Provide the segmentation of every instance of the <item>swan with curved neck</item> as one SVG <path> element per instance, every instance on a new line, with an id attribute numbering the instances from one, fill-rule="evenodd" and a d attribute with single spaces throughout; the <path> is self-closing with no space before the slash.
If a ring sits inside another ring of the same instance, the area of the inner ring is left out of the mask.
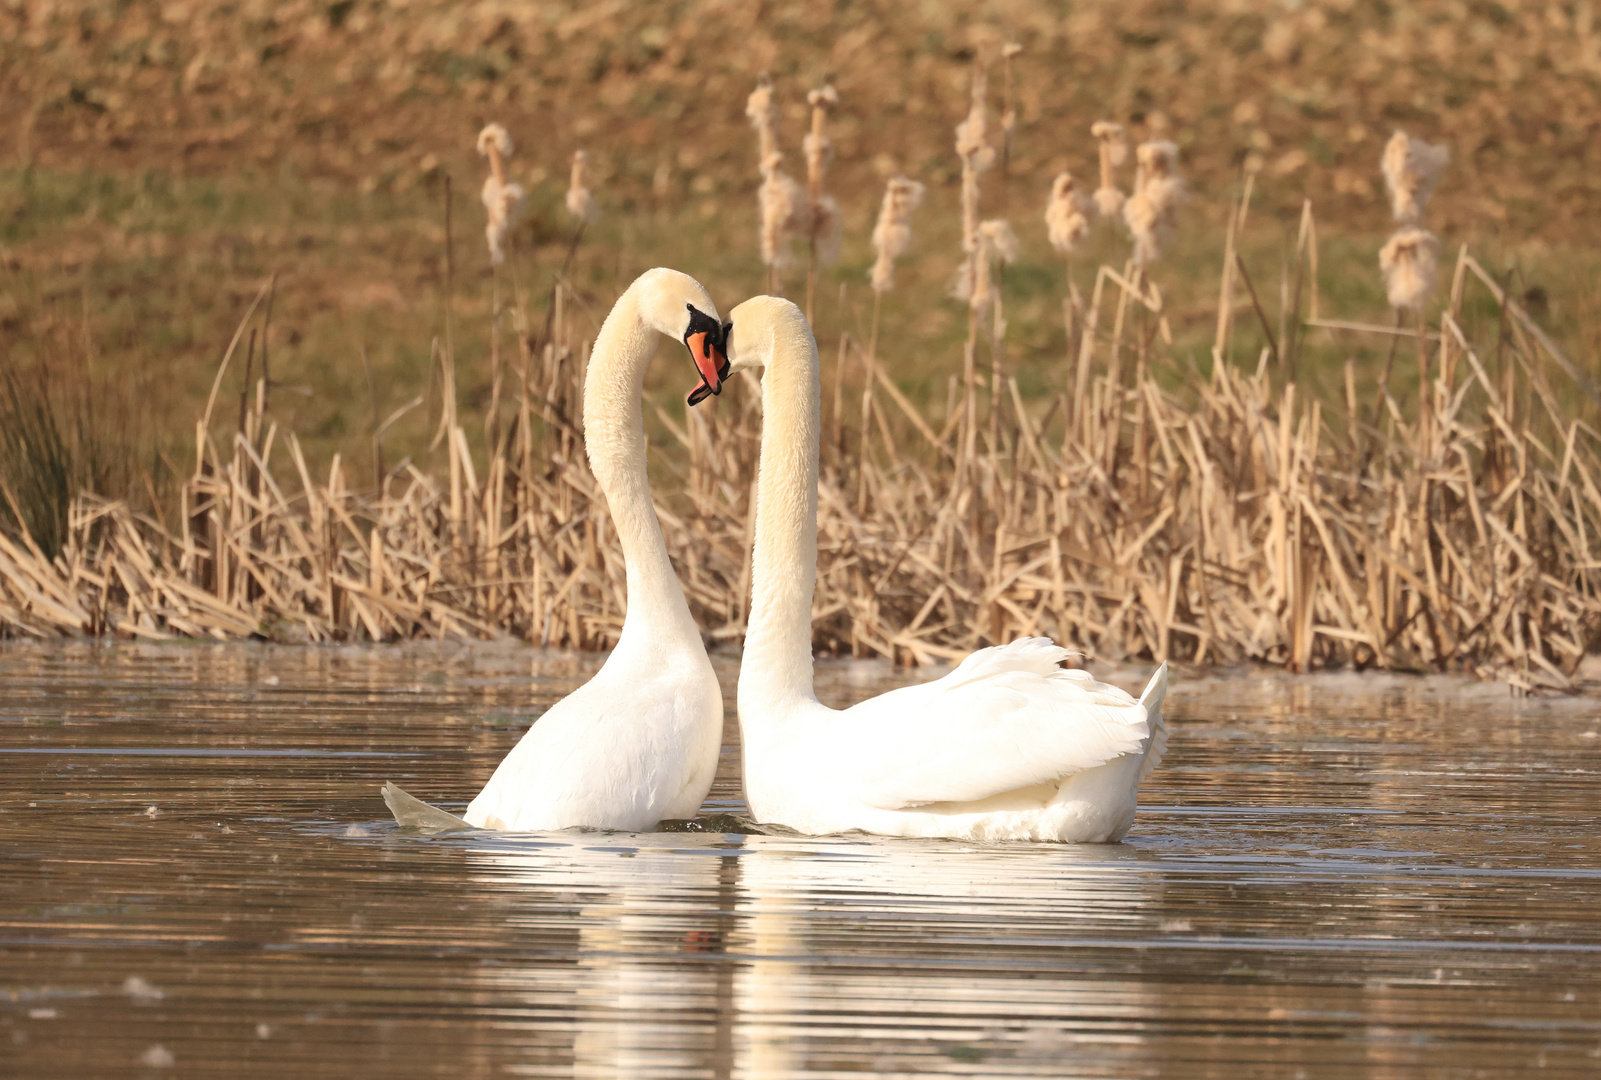
<path id="1" fill-rule="evenodd" d="M 464 815 L 466 825 L 507 830 L 554 830 L 580 826 L 642 831 L 665 819 L 692 817 L 712 784 L 721 743 L 723 707 L 720 689 L 669 557 L 648 487 L 641 403 L 644 373 L 661 334 L 685 342 L 703 378 L 690 400 L 718 393 L 728 370 L 716 308 L 699 282 L 677 271 L 656 268 L 641 275 L 618 299 L 595 340 L 584 385 L 585 445 L 592 471 L 606 500 L 625 560 L 627 609 L 618 643 L 591 681 L 546 711 L 501 763 Z M 450 827 L 442 812 L 390 795 L 388 784 L 384 794 L 401 823 Z"/>
<path id="2" fill-rule="evenodd" d="M 816 575 L 820 390 L 818 352 L 802 311 L 786 300 L 761 295 L 734 308 L 726 343 L 732 370 L 762 368 L 763 419 L 759 467 L 751 610 L 738 688 L 745 794 L 756 819 L 813 834 L 858 830 L 888 835 L 1096 842 L 1119 841 L 1133 822 L 1139 780 L 1159 762 L 1167 740 L 1160 709 L 1168 680 L 1164 664 L 1139 699 L 1059 664 L 1069 653 L 1042 637 L 976 651 L 940 680 L 893 691 L 837 712 L 815 698 L 811 654 L 812 602 Z"/>

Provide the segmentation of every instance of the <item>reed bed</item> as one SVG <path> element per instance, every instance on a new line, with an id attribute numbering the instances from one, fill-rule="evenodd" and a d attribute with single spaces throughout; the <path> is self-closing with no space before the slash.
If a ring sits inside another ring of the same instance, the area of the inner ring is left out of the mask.
<path id="1" fill-rule="evenodd" d="M 1601 637 L 1601 434 L 1579 420 L 1554 371 L 1592 395 L 1583 373 L 1464 247 L 1458 252 L 1443 309 L 1387 325 L 1323 318 L 1318 306 L 1317 231 L 1310 203 L 1303 210 L 1293 266 L 1281 270 L 1277 327 L 1235 242 L 1250 205 L 1250 181 L 1230 221 L 1210 365 L 1175 355 L 1156 266 L 1182 192 L 1172 143 L 1143 143 L 1132 197 L 1115 187 L 1124 130 L 1096 124 L 1101 185 L 1091 198 L 1056 184 L 1057 218 L 1070 211 L 1075 238 L 1096 214 L 1130 230 L 1136 248 L 1123 266 L 1098 266 L 1086 300 L 1074 289 L 1062 304 L 1069 348 L 1044 399 L 1027 400 L 1004 363 L 1003 268 L 1016 244 L 1007 221 L 979 221 L 979 177 L 998 156 L 985 128 L 982 71 L 956 145 L 963 162 L 964 272 L 954 291 L 970 308 L 962 371 L 940 412 L 910 402 L 880 359 L 878 338 L 824 342 L 834 392 L 826 414 L 814 644 L 824 651 L 924 665 L 1027 634 L 1046 634 L 1095 656 L 1410 670 L 1465 670 L 1523 688 L 1568 686 Z M 567 312 L 575 297 L 565 269 L 596 206 L 579 156 L 571 173 L 579 228 L 537 321 L 511 273 L 510 302 L 493 316 L 510 322 L 516 355 L 502 358 L 496 329 L 494 401 L 484 422 L 485 465 L 476 464 L 456 401 L 451 325 L 435 348 L 446 478 L 383 463 L 382 432 L 422 397 L 373 428 L 376 475 L 354 478 L 336 455 L 324 479 L 271 414 L 265 352 L 255 348 L 273 288 L 265 285 L 231 341 L 196 433 L 194 467 L 165 521 L 88 493 L 73 503 L 58 552 L 45 553 L 8 488 L 9 533 L 0 529 L 0 635 L 101 634 L 324 641 L 513 635 L 542 645 L 605 649 L 619 636 L 625 604 L 622 556 L 583 452 L 578 417 L 589 344 Z M 747 613 L 760 402 L 749 386 L 697 411 L 646 403 L 679 452 L 658 454 L 658 513 L 693 611 L 712 641 L 737 642 Z M 1416 350 L 1421 392 L 1399 401 L 1385 379 L 1375 396 L 1359 395 L 1347 361 L 1343 401 L 1313 400 L 1295 377 L 1302 343 L 1310 333 L 1350 334 Z M 886 192 L 873 279 L 876 306 L 906 248 L 922 186 L 897 177 Z M 487 241 L 498 270 L 519 190 L 500 198 L 510 142 L 486 128 L 491 169 Z M 793 188 L 770 145 L 771 85 L 752 96 L 764 188 Z M 220 386 L 242 352 L 247 390 L 219 440 Z M 1234 361 L 1237 318 L 1255 316 L 1268 345 L 1247 364 Z M 788 224 L 774 217 L 762 238 L 764 261 L 774 267 Z M 989 379 L 978 377 L 980 349 L 989 351 Z M 823 200 L 817 171 L 807 205 Z M 827 109 L 814 99 L 814 136 Z"/>
<path id="2" fill-rule="evenodd" d="M 1166 366 L 1180 380 L 1171 388 L 1142 368 L 1126 379 L 1129 355 L 1160 339 L 1161 294 L 1133 289 L 1132 273 L 1100 267 L 1076 357 L 1077 408 L 1066 380 L 1042 415 L 1008 378 L 996 409 L 1005 422 L 975 431 L 979 451 L 966 460 L 952 424 L 922 414 L 879 366 L 861 418 L 831 417 L 835 434 L 825 441 L 815 630 L 818 649 L 928 664 L 1022 634 L 1046 633 L 1096 655 L 1174 658 L 1197 663 L 1259 660 L 1300 670 L 1338 666 L 1467 670 L 1526 686 L 1567 686 L 1601 630 L 1601 463 L 1598 433 L 1569 416 L 1540 356 L 1559 351 L 1465 250 L 1457 258 L 1451 303 L 1424 344 L 1433 360 L 1429 410 L 1408 412 L 1384 390 L 1376 413 L 1350 391 L 1342 411 L 1306 399 L 1265 349 L 1256 368 Z M 75 502 L 61 554 L 48 559 L 28 534 L 0 541 L 0 624 L 8 634 L 330 640 L 513 635 L 542 644 L 602 649 L 617 638 L 624 608 L 622 561 L 575 429 L 587 344 L 570 342 L 558 281 L 552 339 L 535 352 L 524 327 L 514 416 L 480 477 L 459 422 L 448 422 L 449 481 L 437 482 L 408 462 L 362 485 L 336 459 L 326 478 L 311 476 L 295 437 L 273 425 L 259 386 L 225 448 L 200 432 L 198 466 L 182 492 L 181 532 L 90 494 Z M 664 531 L 697 617 L 713 640 L 738 640 L 744 624 L 759 413 L 755 395 L 677 420 L 655 405 L 689 464 L 658 497 Z M 1492 350 L 1477 347 L 1459 319 L 1468 288 L 1491 293 L 1506 333 Z M 859 369 L 867 357 L 846 341 L 840 361 Z M 859 422 L 867 443 L 839 449 Z"/>

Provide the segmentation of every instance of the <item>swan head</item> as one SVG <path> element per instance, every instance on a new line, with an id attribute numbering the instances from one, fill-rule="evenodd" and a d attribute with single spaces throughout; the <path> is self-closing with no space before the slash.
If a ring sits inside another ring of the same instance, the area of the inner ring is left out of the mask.
<path id="1" fill-rule="evenodd" d="M 689 395 L 689 404 L 694 405 L 707 396 L 718 395 L 730 371 L 725 349 L 726 327 L 719 320 L 717 308 L 704 288 L 694 278 L 674 270 L 659 268 L 648 272 L 640 279 L 640 312 L 644 321 L 662 334 L 684 341 L 701 376 L 701 382 Z"/>
<path id="2" fill-rule="evenodd" d="M 802 311 L 795 303 L 784 298 L 763 295 L 751 298 L 736 306 L 730 313 L 730 320 L 724 325 L 722 345 L 729 362 L 728 373 L 767 367 L 771 364 L 778 330 L 785 324 L 807 325 Z M 740 329 L 736 338 L 736 326 Z"/>

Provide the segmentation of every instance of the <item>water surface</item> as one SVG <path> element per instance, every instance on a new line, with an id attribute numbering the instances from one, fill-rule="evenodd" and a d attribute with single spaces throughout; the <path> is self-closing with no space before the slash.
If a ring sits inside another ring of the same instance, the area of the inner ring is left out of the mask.
<path id="1" fill-rule="evenodd" d="M 394 829 L 376 791 L 385 778 L 459 812 L 537 711 L 583 681 L 598 660 L 498 646 L 313 647 L 0 645 L 0 1075 L 8 1077 L 181 1076 L 295 1077 L 422 1076 L 828 1077 L 859 1074 L 965 1076 L 1484 1076 L 1601 1074 L 1601 709 L 1594 700 L 1513 701 L 1500 689 L 1442 680 L 1340 677 L 1293 680 L 1248 673 L 1174 680 L 1169 761 L 1148 783 L 1135 829 L 1122 846 L 1007 845 L 723 833 L 712 815 L 742 812 L 732 729 L 701 833 L 415 836 Z M 915 677 L 873 664 L 822 664 L 822 694 L 836 705 Z M 1114 673 L 1136 691 L 1144 671 Z"/>

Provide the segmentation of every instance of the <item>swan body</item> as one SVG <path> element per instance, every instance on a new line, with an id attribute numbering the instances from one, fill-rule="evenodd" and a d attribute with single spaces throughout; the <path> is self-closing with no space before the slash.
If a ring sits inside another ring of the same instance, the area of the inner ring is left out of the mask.
<path id="1" fill-rule="evenodd" d="M 758 481 L 751 614 L 738 688 L 745 795 L 755 818 L 815 835 L 856 829 L 884 835 L 1074 842 L 1117 842 L 1134 821 L 1139 781 L 1162 759 L 1167 739 L 1161 709 L 1167 685 L 1166 664 L 1155 673 L 1141 698 L 1059 665 L 1069 652 L 1041 637 L 976 651 L 940 680 L 899 689 L 838 712 L 819 703 L 812 688 L 811 611 L 817 559 L 817 488 L 820 385 L 817 346 L 803 314 L 788 300 L 758 296 L 735 308 L 727 344 L 732 370 L 762 367 L 764 420 Z"/>
<path id="2" fill-rule="evenodd" d="M 511 830 L 554 830 L 580 826 L 643 832 L 663 819 L 691 817 L 700 807 L 713 781 L 721 742 L 723 707 L 720 689 L 666 549 L 648 487 L 641 405 L 644 372 L 661 333 L 687 342 L 711 393 L 717 391 L 728 367 L 722 358 L 716 310 L 704 289 L 689 276 L 659 268 L 642 274 L 621 296 L 597 334 L 584 387 L 585 445 L 593 473 L 607 501 L 626 561 L 627 610 L 619 642 L 593 679 L 546 711 L 505 758 L 463 816 L 470 826 Z"/>

